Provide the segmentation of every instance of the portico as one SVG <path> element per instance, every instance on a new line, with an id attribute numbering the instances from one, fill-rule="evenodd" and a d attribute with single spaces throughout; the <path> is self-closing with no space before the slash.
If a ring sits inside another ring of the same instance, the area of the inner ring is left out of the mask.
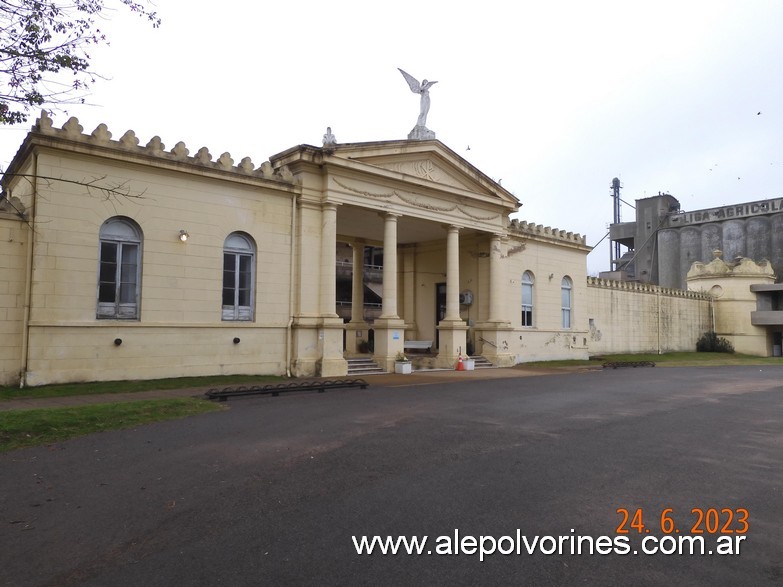
<path id="1" fill-rule="evenodd" d="M 459 355 L 466 355 L 468 330 L 475 325 L 483 340 L 498 339 L 497 332 L 510 328 L 510 318 L 503 312 L 503 238 L 509 214 L 520 206 L 513 196 L 437 140 L 329 145 L 328 149 L 302 145 L 270 158 L 275 168 L 287 166 L 303 189 L 297 203 L 297 228 L 295 234 L 296 275 L 293 326 L 294 374 L 345 375 L 347 367 L 343 351 L 343 328 L 347 329 L 345 351 L 355 354 L 359 338 L 355 333 L 363 333 L 371 326 L 362 319 L 362 262 L 364 245 L 384 247 L 382 313 L 374 322 L 374 361 L 391 371 L 396 354 L 403 352 L 405 339 L 437 339 L 436 367 L 453 367 Z M 336 242 L 348 242 L 353 248 L 352 319 L 346 326 L 335 312 Z M 438 316 L 435 292 L 445 283 L 445 314 Z M 497 363 L 509 363 L 502 351 L 490 344 L 485 346 Z M 460 291 L 471 289 L 472 305 L 460 304 Z"/>

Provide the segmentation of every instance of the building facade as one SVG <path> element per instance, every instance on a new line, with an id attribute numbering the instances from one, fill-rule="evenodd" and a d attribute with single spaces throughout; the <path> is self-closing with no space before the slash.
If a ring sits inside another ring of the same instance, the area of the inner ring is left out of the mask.
<path id="1" fill-rule="evenodd" d="M 302 377 L 347 375 L 349 358 L 369 353 L 382 370 L 391 371 L 398 354 L 419 348 L 419 367 L 452 368 L 467 354 L 481 355 L 497 367 L 535 360 L 580 359 L 606 352 L 692 350 L 698 337 L 714 325 L 712 295 L 587 278 L 585 257 L 590 250 L 583 235 L 509 218 L 521 205 L 514 196 L 436 139 L 293 146 L 257 166 L 247 156 L 236 163 L 228 152 L 216 158 L 205 147 L 192 154 L 181 141 L 168 150 L 156 136 L 143 145 L 132 130 L 115 139 L 103 123 L 88 134 L 73 117 L 60 128 L 43 112 L 3 176 L 0 208 L 0 385 L 36 386 L 51 383 L 227 374 L 270 374 Z"/>
<path id="2" fill-rule="evenodd" d="M 115 140 L 105 124 L 87 134 L 74 117 L 58 129 L 44 112 L 25 140 L 4 177 L 0 228 L 3 238 L 1 384 L 38 385 L 57 382 L 246 373 L 337 376 L 346 374 L 347 360 L 372 328 L 375 362 L 388 370 L 408 340 L 432 340 L 433 367 L 451 367 L 470 347 L 499 366 L 539 356 L 551 339 L 562 339 L 551 357 L 586 357 L 587 308 L 578 304 L 585 292 L 585 237 L 564 231 L 508 220 L 521 204 L 512 195 L 437 140 L 402 141 L 293 147 L 257 167 L 247 157 L 236 163 L 227 152 L 214 159 L 205 147 L 192 154 L 182 142 L 168 150 L 156 136 L 143 145 L 131 130 Z M 337 312 L 337 243 L 349 246 L 358 268 L 367 247 L 383 248 L 381 308 L 370 324 L 364 318 L 361 274 L 354 278 L 351 320 L 346 324 Z M 527 297 L 527 313 L 521 312 L 523 291 Z"/>

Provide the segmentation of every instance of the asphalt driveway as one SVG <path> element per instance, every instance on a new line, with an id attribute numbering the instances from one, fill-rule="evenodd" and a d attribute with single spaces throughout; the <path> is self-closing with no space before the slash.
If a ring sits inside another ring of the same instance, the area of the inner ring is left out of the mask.
<path id="1" fill-rule="evenodd" d="M 739 367 L 624 369 L 541 376 L 420 382 L 405 386 L 385 380 L 366 389 L 229 401 L 227 411 L 81 438 L 47 447 L 24 449 L 0 455 L 0 583 L 4 585 L 127 585 L 416 584 L 759 585 L 783 583 L 783 367 Z M 429 537 L 421 554 L 357 554 L 354 539 L 376 536 Z M 706 554 L 644 554 L 642 544 L 667 551 L 682 536 L 695 536 L 702 529 Z M 739 554 L 717 555 L 720 540 L 739 550 Z M 495 540 L 493 554 L 468 553 L 480 543 L 488 551 Z M 598 551 L 607 539 L 612 548 L 606 555 Z"/>

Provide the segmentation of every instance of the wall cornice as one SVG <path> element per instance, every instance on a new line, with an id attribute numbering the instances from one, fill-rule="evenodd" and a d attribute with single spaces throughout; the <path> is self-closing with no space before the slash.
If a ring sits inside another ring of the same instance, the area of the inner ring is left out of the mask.
<path id="1" fill-rule="evenodd" d="M 121 161 L 198 174 L 247 183 L 262 184 L 287 191 L 299 191 L 293 173 L 285 166 L 275 170 L 268 160 L 257 167 L 248 156 L 236 164 L 230 153 L 225 152 L 214 160 L 207 147 L 202 147 L 191 157 L 190 151 L 182 141 L 167 151 L 159 136 L 154 136 L 145 146 L 141 145 L 133 130 L 126 131 L 118 140 L 114 140 L 106 125 L 102 123 L 90 134 L 85 133 L 77 118 L 72 117 L 60 128 L 54 127 L 52 119 L 43 111 L 17 153 L 4 175 L 3 184 L 18 171 L 29 153 L 36 148 L 49 148 L 78 154 L 91 155 Z"/>

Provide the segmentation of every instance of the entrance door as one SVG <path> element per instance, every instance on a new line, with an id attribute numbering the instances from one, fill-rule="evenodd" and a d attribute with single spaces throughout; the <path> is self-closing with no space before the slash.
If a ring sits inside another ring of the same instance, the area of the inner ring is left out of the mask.
<path id="1" fill-rule="evenodd" d="M 435 314 L 436 318 L 435 341 L 435 348 L 439 350 L 439 332 L 437 328 L 439 322 L 445 318 L 446 312 L 446 283 L 436 283 L 436 309 Z"/>

